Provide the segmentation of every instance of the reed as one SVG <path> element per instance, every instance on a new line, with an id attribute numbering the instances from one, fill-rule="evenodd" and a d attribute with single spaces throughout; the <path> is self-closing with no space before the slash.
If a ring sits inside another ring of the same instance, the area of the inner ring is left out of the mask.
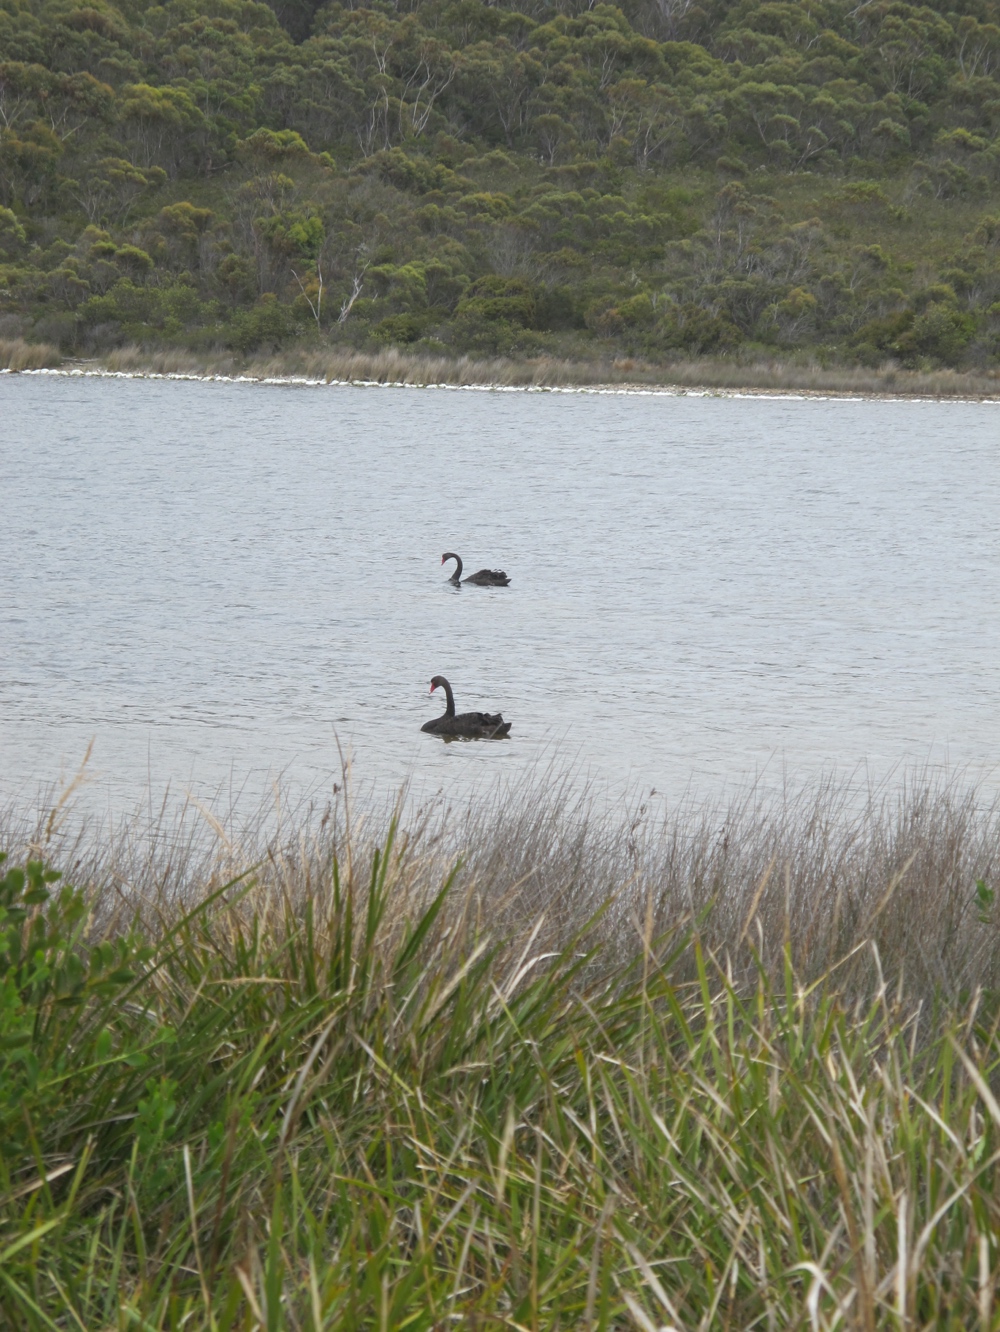
<path id="1" fill-rule="evenodd" d="M 46 343 L 29 343 L 18 337 L 17 339 L 0 339 L 0 369 L 7 369 L 11 371 L 57 367 L 62 364 L 63 358 L 58 348 Z"/>
<path id="2" fill-rule="evenodd" d="M 591 387 L 652 387 L 697 390 L 952 398 L 1000 398 L 1000 375 L 997 371 L 963 372 L 947 369 L 928 372 L 904 370 L 891 364 L 875 369 L 848 366 L 834 367 L 769 358 L 742 361 L 699 359 L 656 364 L 635 360 L 573 361 L 550 356 L 518 360 L 461 356 L 437 356 L 391 348 L 370 352 L 334 347 L 304 347 L 244 359 L 229 353 L 197 354 L 181 350 L 152 350 L 126 346 L 89 365 L 113 373 L 243 377 L 257 380 L 302 378 L 316 381 L 526 388 Z"/>
<path id="3" fill-rule="evenodd" d="M 31 871 L 0 883 L 0 996 L 0 1321 L 12 1328 L 602 1328 L 993 1328 L 1000 1259 L 1000 1107 L 991 1088 L 998 1059 L 996 882 L 1000 809 L 957 787 L 918 782 L 865 798 L 831 785 L 774 802 L 750 793 L 724 807 L 683 807 L 656 821 L 640 802 L 618 815 L 558 784 L 452 808 L 438 803 L 364 815 L 343 798 L 267 823 L 214 818 L 211 842 L 184 816 L 69 834 L 56 816 L 36 826 L 7 812 L 2 840 Z M 40 855 L 73 868 L 76 892 L 44 879 Z"/>

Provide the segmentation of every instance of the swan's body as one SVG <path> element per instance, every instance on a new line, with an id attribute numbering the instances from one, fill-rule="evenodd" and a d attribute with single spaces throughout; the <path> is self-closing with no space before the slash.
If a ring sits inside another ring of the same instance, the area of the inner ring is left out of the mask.
<path id="1" fill-rule="evenodd" d="M 456 715 L 452 688 L 445 677 L 435 675 L 431 682 L 431 693 L 439 686 L 445 690 L 447 703 L 445 712 L 442 716 L 427 722 L 421 727 L 422 731 L 447 737 L 497 739 L 506 737 L 510 732 L 512 723 L 504 721 L 501 714 L 488 714 L 480 712 L 472 712 Z"/>
<path id="2" fill-rule="evenodd" d="M 441 564 L 449 560 L 456 560 L 456 568 L 449 581 L 456 585 L 463 583 L 485 586 L 509 586 L 510 579 L 503 570 L 482 569 L 474 573 L 462 578 L 463 563 L 460 556 L 452 552 L 446 552 L 442 557 Z"/>

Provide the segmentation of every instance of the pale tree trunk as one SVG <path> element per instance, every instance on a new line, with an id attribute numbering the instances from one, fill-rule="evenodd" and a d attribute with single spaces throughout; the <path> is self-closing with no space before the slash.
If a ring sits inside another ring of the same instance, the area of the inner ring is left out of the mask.
<path id="1" fill-rule="evenodd" d="M 352 292 L 343 301 L 338 319 L 338 324 L 344 324 L 347 320 L 353 305 L 360 295 L 363 287 L 363 278 L 368 266 L 367 262 L 358 274 L 353 275 Z"/>

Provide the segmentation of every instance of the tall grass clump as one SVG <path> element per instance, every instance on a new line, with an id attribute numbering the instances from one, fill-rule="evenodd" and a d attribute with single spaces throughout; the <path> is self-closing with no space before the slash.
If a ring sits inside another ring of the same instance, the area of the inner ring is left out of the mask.
<path id="1" fill-rule="evenodd" d="M 993 1328 L 1000 1259 L 1000 1106 L 997 1101 L 1000 811 L 956 790 L 921 784 L 860 804 L 830 786 L 795 800 L 681 810 L 654 824 L 642 806 L 618 820 L 557 792 L 354 820 L 343 799 L 289 827 L 219 831 L 213 848 L 173 824 L 71 838 L 6 817 L 0 903 L 0 1323 L 13 1329 L 628 1328 Z M 71 887 L 44 860 L 73 869 Z"/>
<path id="2" fill-rule="evenodd" d="M 62 364 L 63 358 L 58 348 L 46 343 L 30 343 L 20 338 L 14 339 L 0 339 L 0 369 L 7 369 L 11 371 L 57 367 Z"/>

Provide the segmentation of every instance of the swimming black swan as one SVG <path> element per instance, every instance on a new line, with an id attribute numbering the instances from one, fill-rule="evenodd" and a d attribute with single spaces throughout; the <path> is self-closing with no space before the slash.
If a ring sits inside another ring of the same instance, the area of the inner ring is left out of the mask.
<path id="1" fill-rule="evenodd" d="M 449 560 L 455 560 L 457 566 L 449 581 L 457 585 L 463 583 L 486 586 L 509 586 L 510 580 L 504 571 L 496 570 L 482 569 L 462 579 L 463 563 L 460 556 L 452 552 L 446 552 L 442 557 L 441 564 Z"/>
<path id="2" fill-rule="evenodd" d="M 427 722 L 421 727 L 422 731 L 440 735 L 470 738 L 504 738 L 510 733 L 512 723 L 504 721 L 501 714 L 488 714 L 480 712 L 472 712 L 456 715 L 453 692 L 448 680 L 442 676 L 435 676 L 431 681 L 431 693 L 439 686 L 444 689 L 447 701 L 446 710 L 442 716 Z"/>

